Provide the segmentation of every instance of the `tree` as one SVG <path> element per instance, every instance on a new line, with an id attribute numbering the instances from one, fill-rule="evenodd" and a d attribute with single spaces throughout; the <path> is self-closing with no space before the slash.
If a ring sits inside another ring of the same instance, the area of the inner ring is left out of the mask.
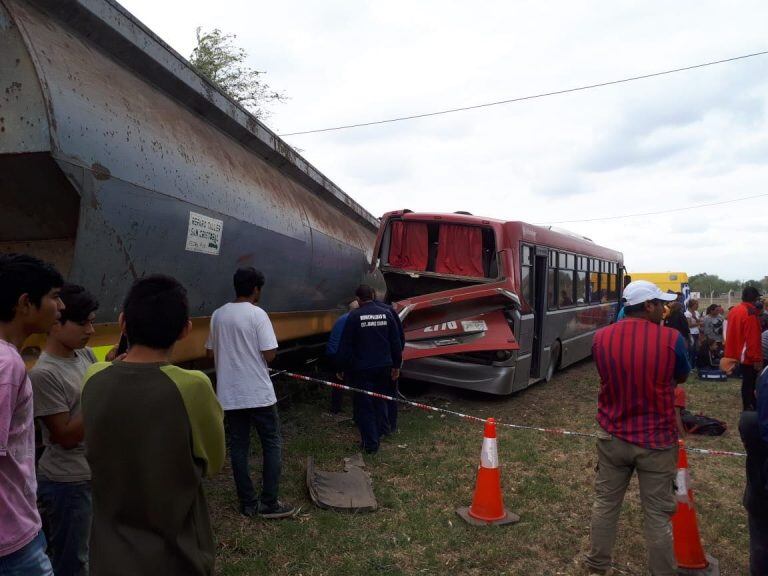
<path id="1" fill-rule="evenodd" d="M 197 71 L 260 119 L 270 116 L 269 105 L 286 101 L 287 97 L 283 92 L 273 89 L 261 78 L 266 72 L 252 69 L 246 64 L 247 54 L 244 49 L 236 46 L 232 41 L 237 37 L 232 34 L 225 34 L 218 28 L 205 32 L 199 26 L 196 30 L 197 44 L 190 56 L 190 62 Z"/>
<path id="2" fill-rule="evenodd" d="M 727 292 L 726 281 L 722 279 L 718 276 L 704 273 L 689 276 L 689 284 L 692 291 L 699 292 L 708 295 L 713 292 L 718 295 L 724 292 Z"/>
<path id="3" fill-rule="evenodd" d="M 731 281 L 722 279 L 718 276 L 714 274 L 701 273 L 689 276 L 689 284 L 692 291 L 700 292 L 708 296 L 711 292 L 717 295 L 723 295 L 732 290 L 736 293 L 740 293 L 742 285 L 741 281 L 736 280 Z"/>

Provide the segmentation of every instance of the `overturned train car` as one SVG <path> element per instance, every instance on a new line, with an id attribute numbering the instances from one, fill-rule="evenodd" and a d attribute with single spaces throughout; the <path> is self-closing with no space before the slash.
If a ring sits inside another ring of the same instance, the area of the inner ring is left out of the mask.
<path id="1" fill-rule="evenodd" d="M 402 375 L 415 379 L 495 394 L 509 394 L 539 380 L 549 380 L 556 370 L 589 356 L 595 331 L 613 321 L 616 315 L 623 270 L 623 254 L 597 245 L 587 238 L 545 227 L 473 216 L 466 213 L 447 214 L 415 213 L 405 210 L 384 214 L 375 248 L 372 267 L 383 272 L 389 296 L 403 323 L 406 337 Z"/>
<path id="2" fill-rule="evenodd" d="M 262 303 L 271 315 L 281 343 L 325 333 L 362 280 L 384 287 L 368 268 L 378 222 L 265 126 L 195 72 L 185 60 L 112 0 L 0 0 L 0 252 L 26 252 L 55 263 L 70 281 L 80 283 L 98 295 L 101 304 L 97 319 L 101 325 L 94 344 L 107 345 L 117 341 L 116 321 L 122 300 L 132 280 L 157 271 L 178 277 L 188 289 L 195 327 L 193 336 L 178 347 L 177 360 L 192 360 L 201 354 L 211 312 L 232 297 L 231 276 L 237 266 L 254 265 L 268 277 Z"/>

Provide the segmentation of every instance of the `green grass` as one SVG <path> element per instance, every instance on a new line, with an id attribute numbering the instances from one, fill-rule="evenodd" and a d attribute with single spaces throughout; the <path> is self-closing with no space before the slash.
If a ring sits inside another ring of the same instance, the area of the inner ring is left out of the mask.
<path id="1" fill-rule="evenodd" d="M 593 440 L 498 428 L 504 504 L 522 517 L 519 525 L 478 528 L 466 526 L 454 510 L 471 502 L 483 431 L 482 425 L 415 409 L 400 409 L 400 434 L 384 442 L 378 455 L 365 457 L 380 508 L 370 514 L 341 514 L 314 508 L 306 491 L 306 457 L 312 455 L 319 469 L 342 470 L 342 458 L 355 453 L 359 435 L 353 426 L 327 418 L 328 390 L 307 388 L 306 383 L 286 382 L 281 391 L 293 393 L 290 405 L 280 411 L 285 442 L 281 498 L 303 507 L 296 519 L 276 521 L 248 520 L 238 514 L 230 468 L 206 484 L 218 545 L 217 572 L 226 575 L 263 574 L 296 575 L 507 574 L 579 574 L 574 559 L 589 547 L 589 521 L 596 456 Z M 503 400 L 437 387 L 426 393 L 418 401 L 484 417 L 493 416 L 502 421 L 593 432 L 598 378 L 590 361 L 562 371 L 549 384 L 540 384 Z M 722 575 L 746 574 L 748 538 L 741 498 L 744 482 L 744 459 L 689 455 L 701 532 L 706 551 L 719 559 Z M 704 383 L 691 380 L 687 387 L 689 409 L 726 420 L 730 429 L 723 438 L 689 438 L 692 446 L 742 451 L 737 429 L 740 401 L 738 382 Z M 646 561 L 637 485 L 634 479 L 624 503 L 614 561 L 619 574 L 645 574 Z M 257 487 L 260 477 L 260 449 L 255 441 L 251 463 Z"/>

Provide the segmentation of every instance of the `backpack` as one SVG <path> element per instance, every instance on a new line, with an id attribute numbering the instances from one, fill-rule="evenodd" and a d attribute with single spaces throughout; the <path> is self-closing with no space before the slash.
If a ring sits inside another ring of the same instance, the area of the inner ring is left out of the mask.
<path id="1" fill-rule="evenodd" d="M 717 419 L 700 414 L 695 415 L 684 409 L 681 412 L 681 419 L 686 430 L 689 434 L 693 434 L 709 436 L 719 436 L 725 433 L 727 429 L 727 424 Z"/>

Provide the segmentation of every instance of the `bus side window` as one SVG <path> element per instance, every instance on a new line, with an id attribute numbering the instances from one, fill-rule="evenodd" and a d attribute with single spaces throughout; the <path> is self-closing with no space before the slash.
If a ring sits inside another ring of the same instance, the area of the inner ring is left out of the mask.
<path id="1" fill-rule="evenodd" d="M 587 283 L 587 271 L 576 271 L 576 305 L 584 305 L 587 301 L 586 283 Z"/>
<path id="2" fill-rule="evenodd" d="M 574 291 L 574 270 L 568 269 L 558 269 L 558 276 L 559 304 L 560 307 L 569 307 L 574 305 L 573 295 Z"/>
<path id="3" fill-rule="evenodd" d="M 532 308 L 535 306 L 533 286 L 532 249 L 528 246 L 523 246 L 521 252 L 521 264 L 520 268 L 521 272 L 520 281 L 520 290 L 524 301 Z"/>
<path id="4" fill-rule="evenodd" d="M 587 274 L 588 264 L 587 266 L 588 258 L 579 255 L 576 260 L 577 270 L 576 274 L 575 295 L 575 301 L 576 305 L 584 305 L 588 303 L 587 288 Z"/>
<path id="5" fill-rule="evenodd" d="M 599 302 L 603 303 L 608 300 L 609 284 L 608 280 L 610 275 L 606 272 L 600 272 L 600 283 L 599 298 Z"/>
<path id="6" fill-rule="evenodd" d="M 609 301 L 617 301 L 619 296 L 618 291 L 618 284 L 617 267 L 616 263 L 613 262 L 609 264 L 610 267 L 608 297 Z"/>
<path id="7" fill-rule="evenodd" d="M 599 260 L 590 259 L 590 271 L 589 275 L 590 283 L 590 303 L 599 303 L 600 301 L 599 268 L 600 264 Z"/>
<path id="8" fill-rule="evenodd" d="M 556 286 L 556 268 L 555 268 L 557 256 L 555 252 L 550 252 L 549 265 L 547 271 L 547 304 L 549 309 L 554 309 L 557 307 Z"/>

